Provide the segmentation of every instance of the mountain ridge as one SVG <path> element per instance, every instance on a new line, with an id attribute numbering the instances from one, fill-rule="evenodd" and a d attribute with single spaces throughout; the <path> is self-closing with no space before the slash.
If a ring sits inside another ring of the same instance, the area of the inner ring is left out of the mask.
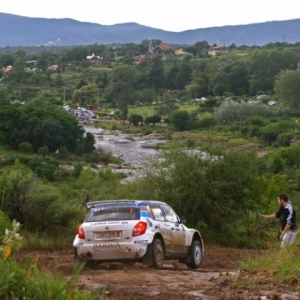
<path id="1" fill-rule="evenodd" d="M 0 47 L 11 46 L 31 46 L 52 45 L 65 46 L 95 44 L 134 43 L 139 43 L 145 39 L 160 39 L 166 43 L 177 44 L 193 44 L 199 41 L 205 40 L 209 42 L 227 46 L 234 43 L 237 45 L 262 45 L 273 42 L 282 42 L 295 43 L 300 41 L 300 19 L 295 19 L 283 21 L 270 21 L 262 23 L 258 23 L 241 25 L 233 25 L 219 26 L 195 29 L 178 32 L 167 31 L 142 25 L 134 22 L 122 23 L 111 25 L 104 25 L 95 23 L 78 21 L 70 18 L 57 19 L 53 18 L 36 18 L 26 17 L 10 14 L 0 12 Z"/>

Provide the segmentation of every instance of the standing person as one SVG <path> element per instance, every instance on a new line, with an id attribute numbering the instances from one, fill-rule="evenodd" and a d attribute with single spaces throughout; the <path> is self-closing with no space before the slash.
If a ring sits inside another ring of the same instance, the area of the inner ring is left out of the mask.
<path id="1" fill-rule="evenodd" d="M 278 199 L 277 199 L 280 206 L 279 210 L 274 214 L 270 215 L 261 215 L 261 218 L 268 219 L 279 218 L 282 232 L 280 236 L 281 244 L 281 248 L 283 248 L 287 245 L 289 245 L 293 244 L 296 238 L 297 234 L 297 229 L 298 227 L 296 221 L 296 212 L 294 208 L 292 206 L 286 194 L 283 193 L 278 195 Z"/>

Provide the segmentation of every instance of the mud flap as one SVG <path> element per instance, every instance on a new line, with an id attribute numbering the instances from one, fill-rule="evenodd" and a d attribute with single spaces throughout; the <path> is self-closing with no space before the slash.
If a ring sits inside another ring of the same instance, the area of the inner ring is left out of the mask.
<path id="1" fill-rule="evenodd" d="M 145 255 L 143 257 L 142 262 L 144 265 L 153 266 L 153 249 L 152 244 L 149 244 Z"/>
<path id="2" fill-rule="evenodd" d="M 192 263 L 191 262 L 191 256 L 189 256 L 185 258 L 179 260 L 179 263 L 188 264 Z"/>
<path id="3" fill-rule="evenodd" d="M 191 252 L 191 246 L 188 247 L 188 252 L 187 257 L 183 258 L 180 259 L 179 262 L 185 264 L 190 265 L 191 263 L 192 258 L 191 255 L 192 255 Z"/>

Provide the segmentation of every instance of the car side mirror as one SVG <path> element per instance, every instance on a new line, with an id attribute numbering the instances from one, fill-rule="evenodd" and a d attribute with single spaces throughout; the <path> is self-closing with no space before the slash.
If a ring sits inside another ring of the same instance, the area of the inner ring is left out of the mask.
<path id="1" fill-rule="evenodd" d="M 186 220 L 180 220 L 180 223 L 185 225 L 187 222 Z"/>

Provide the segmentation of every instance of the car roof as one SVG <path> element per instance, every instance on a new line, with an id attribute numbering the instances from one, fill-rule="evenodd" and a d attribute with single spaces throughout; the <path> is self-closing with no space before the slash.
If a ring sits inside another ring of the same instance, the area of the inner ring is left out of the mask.
<path id="1" fill-rule="evenodd" d="M 87 210 L 97 206 L 111 204 L 118 204 L 116 203 L 123 204 L 131 204 L 140 205 L 159 204 L 165 204 L 164 202 L 155 200 L 133 200 L 122 199 L 118 200 L 106 200 L 90 202 L 86 203 Z"/>

